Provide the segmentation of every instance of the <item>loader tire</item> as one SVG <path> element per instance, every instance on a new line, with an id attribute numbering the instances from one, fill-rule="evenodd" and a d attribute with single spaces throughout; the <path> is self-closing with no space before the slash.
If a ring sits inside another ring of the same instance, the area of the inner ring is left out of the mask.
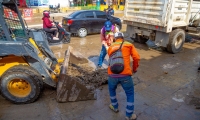
<path id="1" fill-rule="evenodd" d="M 185 41 L 185 34 L 184 30 L 180 29 L 176 29 L 172 31 L 169 36 L 169 42 L 167 46 L 167 51 L 174 54 L 180 52 Z"/>
<path id="2" fill-rule="evenodd" d="M 2 96 L 8 100 L 16 104 L 22 104 L 31 103 L 38 99 L 42 90 L 43 83 L 41 83 L 41 79 L 39 74 L 30 67 L 26 66 L 18 65 L 20 66 L 15 66 L 6 71 L 2 76 L 1 79 L 0 83 L 1 91 Z"/>
<path id="3" fill-rule="evenodd" d="M 21 66 L 17 69 L 20 69 L 25 70 L 23 69 L 31 70 L 31 72 L 34 72 L 35 76 L 36 74 L 39 80 L 40 86 L 41 91 L 43 91 L 44 87 L 43 88 L 44 85 L 42 76 L 34 69 L 28 66 L 20 65 L 18 66 Z"/>

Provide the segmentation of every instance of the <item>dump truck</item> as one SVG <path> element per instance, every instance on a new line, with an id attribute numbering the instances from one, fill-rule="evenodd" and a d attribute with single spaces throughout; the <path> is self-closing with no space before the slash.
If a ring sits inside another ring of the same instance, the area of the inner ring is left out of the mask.
<path id="1" fill-rule="evenodd" d="M 180 52 L 184 43 L 185 39 L 185 29 L 186 31 L 190 22 L 190 21 L 199 10 L 200 6 L 200 1 L 190 0 L 127 0 L 125 6 L 123 19 L 123 23 L 127 25 L 126 32 L 129 39 L 129 40 L 133 40 L 138 42 L 141 43 L 145 43 L 149 40 L 153 41 L 154 43 L 162 49 L 174 54 Z"/>
<path id="2" fill-rule="evenodd" d="M 63 102 L 74 101 L 95 99 L 96 98 L 94 89 L 88 85 L 83 84 L 83 82 L 79 82 L 73 77 L 67 75 L 67 70 L 69 65 L 70 57 L 72 55 L 72 49 L 70 46 L 65 52 L 65 57 L 62 59 L 57 59 L 52 51 L 49 46 L 46 35 L 43 31 L 34 29 L 30 29 L 26 26 L 24 21 L 18 8 L 15 0 L 0 0 L 0 87 L 1 95 L 8 100 L 14 103 L 19 104 L 30 103 L 36 101 L 40 96 L 43 90 L 43 85 L 45 84 L 57 88 L 57 102 Z"/>

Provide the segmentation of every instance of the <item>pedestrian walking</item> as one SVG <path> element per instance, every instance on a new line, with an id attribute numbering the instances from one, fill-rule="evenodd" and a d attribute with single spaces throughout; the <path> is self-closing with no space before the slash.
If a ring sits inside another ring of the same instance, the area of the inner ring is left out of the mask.
<path id="1" fill-rule="evenodd" d="M 114 37 L 114 33 L 119 31 L 119 29 L 114 25 L 112 25 L 111 21 L 107 20 L 104 24 L 103 28 L 102 28 L 100 33 L 101 37 L 102 48 L 101 49 L 100 56 L 99 54 L 98 68 L 101 68 L 105 57 L 106 56 L 108 47 L 110 46 L 113 41 Z"/>
<path id="2" fill-rule="evenodd" d="M 122 54 L 123 64 L 124 65 L 122 70 L 123 71 L 118 74 L 112 73 L 113 69 L 111 69 L 111 63 L 109 63 L 108 70 L 108 76 L 109 74 L 108 80 L 108 84 L 110 97 L 111 103 L 109 106 L 109 108 L 115 112 L 118 112 L 118 102 L 116 97 L 116 93 L 117 85 L 120 83 L 125 92 L 127 97 L 126 116 L 126 120 L 135 120 L 137 117 L 135 113 L 134 115 L 134 86 L 133 81 L 131 76 L 135 73 L 137 72 L 137 67 L 138 69 L 140 57 L 133 44 L 130 43 L 126 41 L 124 41 L 123 36 L 124 38 L 123 33 L 119 32 L 117 32 L 114 34 L 115 40 L 108 49 L 109 62 L 112 57 L 113 53 L 115 53 L 120 48 Z M 133 61 L 133 63 L 131 67 L 130 65 L 130 56 L 132 57 Z M 120 62 L 118 61 L 117 63 L 119 64 Z M 115 67 L 118 68 L 120 67 Z"/>

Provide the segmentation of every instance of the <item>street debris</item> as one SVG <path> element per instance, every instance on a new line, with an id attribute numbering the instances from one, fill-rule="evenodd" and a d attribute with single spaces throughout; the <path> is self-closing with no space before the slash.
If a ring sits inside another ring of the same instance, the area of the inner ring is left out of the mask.
<path id="1" fill-rule="evenodd" d="M 90 64 L 86 58 L 79 53 L 74 51 L 73 48 L 69 46 L 69 47 L 66 53 L 65 53 L 67 57 L 65 59 L 63 65 L 64 69 L 61 72 L 59 76 L 59 80 L 57 86 L 57 101 L 60 102 L 80 101 L 87 100 L 93 100 L 97 98 L 96 93 L 97 95 L 96 90 L 97 88 L 107 82 L 107 74 L 106 69 L 103 69 L 95 71 L 94 72 L 94 68 L 89 65 Z"/>
<path id="2" fill-rule="evenodd" d="M 78 65 L 74 64 L 70 64 L 69 68 L 68 69 L 68 74 L 73 77 L 76 77 L 78 81 L 82 83 L 83 84 L 93 86 L 94 89 L 100 87 L 102 85 L 107 83 L 108 76 L 107 73 L 107 69 L 103 69 L 95 70 L 94 72 L 93 68 L 88 66 L 89 65 L 83 64 Z"/>

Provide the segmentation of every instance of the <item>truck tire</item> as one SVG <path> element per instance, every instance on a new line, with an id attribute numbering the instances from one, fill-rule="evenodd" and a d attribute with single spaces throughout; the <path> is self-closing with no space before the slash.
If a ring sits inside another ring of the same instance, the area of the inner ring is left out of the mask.
<path id="1" fill-rule="evenodd" d="M 185 41 L 185 34 L 184 30 L 180 29 L 176 29 L 172 31 L 169 36 L 169 42 L 167 46 L 167 51 L 174 54 L 180 52 Z"/>
<path id="2" fill-rule="evenodd" d="M 31 103 L 38 99 L 42 90 L 43 83 L 41 81 L 40 75 L 32 69 L 31 68 L 31 67 L 19 65 L 20 66 L 15 66 L 11 68 L 4 73 L 1 78 L 0 84 L 1 92 L 2 96 L 8 100 L 16 104 L 20 104 Z"/>

